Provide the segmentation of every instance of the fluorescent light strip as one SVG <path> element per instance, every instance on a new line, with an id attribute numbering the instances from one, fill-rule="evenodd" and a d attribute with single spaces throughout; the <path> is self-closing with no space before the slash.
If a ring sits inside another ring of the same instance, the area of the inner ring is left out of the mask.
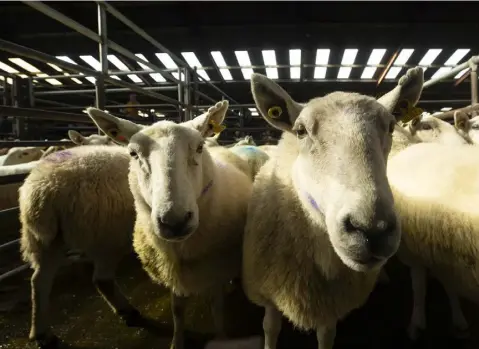
<path id="1" fill-rule="evenodd" d="M 373 49 L 367 63 L 367 65 L 379 65 L 384 56 L 386 52 L 386 49 Z M 363 71 L 362 76 L 361 74 L 361 79 L 372 79 L 377 69 L 377 67 L 366 67 Z"/>
<path id="2" fill-rule="evenodd" d="M 55 79 L 46 79 L 44 80 L 54 86 L 63 85 L 59 80 Z M 47 77 L 50 75 L 43 73 L 39 73 L 41 74 L 37 74 L 37 76 L 42 77 Z"/>
<path id="3" fill-rule="evenodd" d="M 149 74 L 152 79 L 156 81 L 154 82 L 166 82 L 166 80 L 161 74 L 157 73 L 151 73 L 153 74 Z M 142 69 L 147 70 L 152 70 L 148 66 L 140 62 L 137 62 Z M 149 62 L 143 54 L 134 54 L 138 57 L 144 60 L 145 61 Z"/>
<path id="4" fill-rule="evenodd" d="M 442 51 L 442 49 L 429 49 L 419 63 L 418 66 L 422 66 L 424 72 L 428 69 L 423 66 L 431 65 L 438 56 Z"/>
<path id="5" fill-rule="evenodd" d="M 251 62 L 247 51 L 235 51 L 235 55 L 240 66 L 243 67 L 247 67 L 251 66 Z M 251 76 L 254 72 L 252 68 L 242 68 L 241 71 L 245 80 L 250 80 Z"/>
<path id="6" fill-rule="evenodd" d="M 227 65 L 225 61 L 223 56 L 220 51 L 212 51 L 211 54 L 215 63 L 219 69 L 222 76 L 224 80 L 233 80 L 232 76 L 229 70 L 230 69 L 226 69 Z"/>
<path id="7" fill-rule="evenodd" d="M 444 74 L 452 70 L 455 65 L 456 65 L 469 53 L 470 49 L 457 49 L 449 58 L 444 64 L 448 67 L 443 67 L 439 69 L 435 72 L 431 78 L 432 79 L 439 77 Z"/>
<path id="8" fill-rule="evenodd" d="M 358 51 L 358 49 L 345 49 L 344 53 L 342 58 L 341 65 L 350 65 L 354 64 Z M 350 72 L 351 74 L 352 68 L 350 67 L 341 67 L 339 70 L 337 78 L 340 79 L 345 79 L 349 78 Z"/>
<path id="9" fill-rule="evenodd" d="M 256 108 L 249 108 L 248 107 L 249 111 L 254 112 L 256 111 Z"/>
<path id="10" fill-rule="evenodd" d="M 398 56 L 396 58 L 393 64 L 393 67 L 391 67 L 386 76 L 385 79 L 396 79 L 396 78 L 402 69 L 402 66 L 405 65 L 413 53 L 415 49 L 402 49 Z"/>
<path id="11" fill-rule="evenodd" d="M 178 69 L 178 67 L 171 57 L 166 53 L 156 53 L 155 55 L 167 69 Z M 177 79 L 181 81 L 185 81 L 184 80 L 183 74 L 181 74 L 181 80 L 178 72 L 172 72 L 171 74 Z"/>
<path id="12" fill-rule="evenodd" d="M 0 69 L 4 71 L 12 74 L 19 73 L 19 71 L 6 64 L 2 62 L 0 62 Z"/>
<path id="13" fill-rule="evenodd" d="M 71 78 L 71 81 L 72 79 L 75 83 L 79 84 L 83 84 L 84 83 L 80 80 L 76 78 Z M 64 73 L 65 76 L 70 76 L 70 74 L 68 73 Z"/>
<path id="14" fill-rule="evenodd" d="M 59 67 L 57 65 L 50 63 L 46 63 L 53 68 L 55 70 L 59 72 L 63 72 L 63 70 Z"/>
<path id="15" fill-rule="evenodd" d="M 317 49 L 316 58 L 315 64 L 317 65 L 324 64 L 322 65 L 327 65 L 329 60 L 330 50 L 331 49 Z M 315 67 L 314 74 L 314 79 L 323 79 L 326 77 L 327 67 Z"/>
<path id="16" fill-rule="evenodd" d="M 205 80 L 210 81 L 210 78 L 197 57 L 194 52 L 181 52 L 181 53 L 188 65 L 192 68 L 196 67 L 198 75 L 199 75 L 205 79 Z"/>
<path id="17" fill-rule="evenodd" d="M 7 77 L 7 83 L 11 85 L 13 84 L 13 82 L 12 78 Z M 1 81 L 5 81 L 5 78 L 4 77 L 0 75 L 0 79 Z"/>
<path id="18" fill-rule="evenodd" d="M 300 65 L 301 63 L 301 50 L 299 49 L 290 49 L 289 52 L 289 57 L 290 65 Z M 290 78 L 293 79 L 300 79 L 301 77 L 301 67 L 293 67 L 291 68 L 290 69 Z"/>
<path id="19" fill-rule="evenodd" d="M 131 71 L 119 58 L 114 55 L 107 55 L 107 59 L 115 66 L 120 70 L 123 71 Z M 143 81 L 135 74 L 130 74 L 126 76 L 129 78 L 134 82 L 137 83 L 142 83 Z M 113 75 L 112 78 L 116 75 Z M 118 80 L 120 80 L 119 77 Z"/>
<path id="20" fill-rule="evenodd" d="M 27 62 L 20 58 L 9 58 L 9 61 L 32 73 L 41 73 L 39 69 Z"/>
<path id="21" fill-rule="evenodd" d="M 270 65 L 272 66 L 277 64 L 275 52 L 274 50 L 262 50 L 262 54 L 264 63 L 266 66 Z M 278 69 L 276 68 L 266 68 L 266 74 L 268 78 L 273 79 L 277 79 L 279 78 L 278 73 Z"/>

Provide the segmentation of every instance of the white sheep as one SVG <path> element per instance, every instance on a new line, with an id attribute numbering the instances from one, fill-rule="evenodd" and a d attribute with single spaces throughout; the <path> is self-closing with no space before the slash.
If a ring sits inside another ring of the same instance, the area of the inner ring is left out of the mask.
<path id="1" fill-rule="evenodd" d="M 42 159 L 31 171 L 19 190 L 19 203 L 21 228 L 21 248 L 23 259 L 30 264 L 34 272 L 31 278 L 32 300 L 32 320 L 29 338 L 43 348 L 55 347 L 57 338 L 49 331 L 49 297 L 53 281 L 58 269 L 66 257 L 65 252 L 70 249 L 82 251 L 94 264 L 93 282 L 99 292 L 118 315 L 129 325 L 137 325 L 141 323 L 141 315 L 126 299 L 115 284 L 114 279 L 116 268 L 122 257 L 132 251 L 132 237 L 135 215 L 133 200 L 128 181 L 128 169 L 130 158 L 126 149 L 118 146 L 96 145 L 87 145 L 56 152 Z"/>
<path id="2" fill-rule="evenodd" d="M 77 145 L 101 145 L 105 144 L 112 145 L 113 143 L 109 137 L 105 135 L 92 134 L 88 136 L 83 136 L 78 132 L 74 130 L 69 130 L 68 135 L 71 141 L 75 143 Z"/>
<path id="3" fill-rule="evenodd" d="M 248 163 L 250 170 L 249 176 L 253 180 L 261 167 L 265 164 L 269 157 L 268 153 L 267 153 L 258 147 L 244 144 L 245 145 L 239 145 L 229 148 L 230 151 L 237 155 Z"/>
<path id="4" fill-rule="evenodd" d="M 454 114 L 454 124 L 457 131 L 466 141 L 472 144 L 479 144 L 479 116 L 476 116 L 470 119 L 466 113 L 457 110 Z"/>
<path id="5" fill-rule="evenodd" d="M 403 232 L 402 241 L 397 254 L 400 260 L 411 268 L 411 274 L 414 304 L 408 332 L 410 338 L 414 340 L 426 326 L 425 307 L 426 285 L 426 271 L 439 280 L 445 288 L 452 310 L 452 319 L 455 335 L 460 336 L 467 335 L 468 325 L 461 310 L 457 294 L 468 298 L 475 303 L 479 303 L 479 265 L 477 261 L 479 252 L 479 183 L 473 174 L 479 172 L 479 148 L 471 146 L 423 143 L 410 146 L 388 160 L 388 177 L 394 196 L 396 209 L 400 217 Z M 463 178 L 467 178 L 467 187 L 462 186 Z"/>
<path id="6" fill-rule="evenodd" d="M 271 157 L 277 149 L 279 147 L 276 145 L 262 145 L 258 147 L 265 152 Z"/>
<path id="7" fill-rule="evenodd" d="M 232 147 L 245 146 L 256 146 L 256 144 L 254 141 L 253 137 L 251 135 L 247 135 L 243 138 L 236 139 L 236 142 L 232 144 L 225 146 L 228 148 Z"/>
<path id="8" fill-rule="evenodd" d="M 415 118 L 405 125 L 412 136 L 417 137 L 422 142 L 432 142 L 444 144 L 468 144 L 469 142 L 464 138 L 460 136 L 453 125 L 430 114 L 423 113 L 423 114 Z"/>
<path id="9" fill-rule="evenodd" d="M 8 150 L 7 154 L 0 156 L 0 166 L 7 166 L 20 164 L 25 163 L 32 161 L 39 160 L 43 153 L 42 149 L 38 147 L 13 147 Z"/>
<path id="10" fill-rule="evenodd" d="M 376 282 L 380 268 L 396 251 L 400 242 L 401 233 L 386 173 L 386 164 L 396 121 L 391 113 L 399 101 L 406 100 L 415 105 L 422 91 L 423 73 L 421 68 L 409 69 L 392 91 L 378 99 L 354 93 L 336 92 L 303 104 L 295 102 L 279 85 L 261 74 L 251 74 L 252 92 L 257 108 L 268 123 L 284 132 L 278 146 L 278 150 L 260 170 L 256 177 L 248 210 L 243 249 L 243 282 L 245 293 L 251 301 L 265 308 L 263 326 L 265 337 L 265 349 L 275 349 L 280 330 L 282 314 L 302 330 L 315 329 L 320 349 L 333 348 L 337 321 L 365 303 Z"/>
<path id="11" fill-rule="evenodd" d="M 0 185 L 0 210 L 4 210 L 18 206 L 18 190 L 22 184 L 22 182 L 15 182 L 17 183 L 12 183 Z M 0 177 L 21 174 L 26 174 L 30 172 L 40 161 L 38 160 L 16 165 L 4 166 L 0 166 Z"/>
<path id="12" fill-rule="evenodd" d="M 145 269 L 153 280 L 166 286 L 171 290 L 174 325 L 172 348 L 183 349 L 184 305 L 186 297 L 198 294 L 214 294 L 213 315 L 218 334 L 223 334 L 223 323 L 222 319 L 223 305 L 222 288 L 240 274 L 242 240 L 247 208 L 252 186 L 252 180 L 228 161 L 234 154 L 223 147 L 206 147 L 204 139 L 210 135 L 214 124 L 220 124 L 224 119 L 228 106 L 228 101 L 222 101 L 195 119 L 179 124 L 168 121 L 161 121 L 149 126 L 138 125 L 115 117 L 95 108 L 90 108 L 86 111 L 99 128 L 117 142 L 128 146 L 131 158 L 129 175 L 130 187 L 134 197 L 137 216 L 134 233 L 134 247 Z"/>

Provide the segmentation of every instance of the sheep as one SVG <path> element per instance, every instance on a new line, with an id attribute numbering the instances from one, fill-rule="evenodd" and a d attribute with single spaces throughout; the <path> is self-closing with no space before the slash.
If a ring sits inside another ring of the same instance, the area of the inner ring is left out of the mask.
<path id="1" fill-rule="evenodd" d="M 75 143 L 77 145 L 99 145 L 106 144 L 110 145 L 114 144 L 108 136 L 104 135 L 102 135 L 92 134 L 86 137 L 83 136 L 78 132 L 74 130 L 69 130 L 68 135 L 71 141 Z"/>
<path id="2" fill-rule="evenodd" d="M 29 338 L 42 348 L 55 348 L 58 338 L 49 330 L 48 317 L 49 296 L 54 278 L 65 257 L 65 251 L 69 249 L 82 251 L 94 264 L 93 282 L 99 292 L 117 315 L 123 319 L 128 326 L 135 326 L 141 323 L 141 315 L 128 301 L 115 284 L 114 280 L 115 270 L 122 257 L 132 251 L 132 238 L 135 216 L 133 199 L 128 182 L 128 168 L 130 160 L 127 150 L 119 146 L 97 145 L 87 145 L 56 152 L 42 159 L 31 171 L 19 190 L 19 203 L 21 227 L 21 249 L 23 260 L 29 263 L 34 272 L 31 278 L 32 300 L 31 326 Z"/>
<path id="3" fill-rule="evenodd" d="M 253 181 L 255 177 L 259 170 L 269 158 L 269 156 L 266 152 L 255 146 L 245 145 L 238 146 L 234 146 L 228 149 L 232 152 L 237 155 L 248 163 L 250 170 L 249 175 Z"/>
<path id="4" fill-rule="evenodd" d="M 418 138 L 423 142 L 433 142 L 445 144 L 470 144 L 467 140 L 459 135 L 454 126 L 445 121 L 424 112 L 423 114 L 415 118 L 405 125 L 412 135 Z"/>
<path id="5" fill-rule="evenodd" d="M 457 110 L 454 114 L 454 125 L 457 131 L 468 143 L 475 144 L 479 144 L 479 116 L 476 116 L 470 119 L 466 113 Z"/>
<path id="6" fill-rule="evenodd" d="M 218 133 L 214 135 L 215 136 L 205 138 L 205 146 L 209 147 L 213 147 L 220 146 L 218 142 L 218 139 L 220 135 L 220 133 Z"/>
<path id="7" fill-rule="evenodd" d="M 315 329 L 320 349 L 333 348 L 337 321 L 365 303 L 376 282 L 381 267 L 396 251 L 400 242 L 401 232 L 386 174 L 386 162 L 396 121 L 391 113 L 399 101 L 406 100 L 415 105 L 419 99 L 424 79 L 421 67 L 408 70 L 392 91 L 378 99 L 354 93 L 336 92 L 303 104 L 296 102 L 276 83 L 261 74 L 251 74 L 251 89 L 257 108 L 268 123 L 283 132 L 277 151 L 260 170 L 255 179 L 252 196 L 248 208 L 243 247 L 242 281 L 246 295 L 254 303 L 265 308 L 263 323 L 266 349 L 275 349 L 283 315 L 302 330 Z"/>
<path id="8" fill-rule="evenodd" d="M 262 145 L 258 147 L 265 152 L 270 156 L 272 156 L 276 150 L 277 149 L 277 145 Z"/>
<path id="9" fill-rule="evenodd" d="M 206 147 L 204 139 L 209 136 L 212 128 L 223 121 L 228 107 L 228 102 L 224 100 L 209 108 L 207 112 L 187 122 L 176 124 L 170 121 L 161 121 L 149 126 L 144 126 L 120 119 L 95 108 L 88 108 L 87 112 L 98 127 L 116 142 L 128 146 L 131 158 L 129 176 L 130 188 L 133 194 L 137 216 L 134 231 L 133 246 L 147 272 L 153 280 L 168 287 L 171 291 L 174 326 L 172 348 L 180 349 L 184 348 L 184 313 L 185 299 L 191 295 L 206 294 L 213 296 L 213 316 L 218 336 L 224 335 L 222 316 L 223 308 L 222 288 L 231 280 L 240 276 L 242 239 L 247 206 L 251 194 L 252 180 L 228 161 L 236 155 L 223 147 Z"/>
<path id="10" fill-rule="evenodd" d="M 0 186 L 0 210 L 3 210 L 18 206 L 18 190 L 22 184 L 22 182 L 18 182 L 14 183 L 5 184 Z M 4 166 L 0 166 L 0 177 L 13 175 L 20 174 L 26 174 L 30 172 L 40 161 L 38 160 L 16 165 Z"/>
<path id="11" fill-rule="evenodd" d="M 4 166 L 20 164 L 40 159 L 43 153 L 41 149 L 37 147 L 14 147 L 9 149 L 6 155 L 0 156 L 0 166 Z"/>
<path id="12" fill-rule="evenodd" d="M 255 144 L 253 137 L 250 135 L 248 135 L 243 138 L 237 139 L 236 138 L 236 143 L 231 144 L 226 146 L 228 148 L 236 147 L 241 146 L 245 146 L 249 145 L 252 146 L 256 146 L 256 142 Z"/>
<path id="13" fill-rule="evenodd" d="M 421 143 L 406 148 L 388 161 L 388 176 L 394 195 L 396 209 L 399 215 L 403 232 L 402 242 L 397 253 L 398 258 L 411 268 L 411 274 L 414 302 L 408 333 L 410 339 L 415 340 L 426 326 L 425 307 L 426 283 L 426 271 L 439 280 L 445 288 L 452 311 L 453 332 L 457 337 L 467 336 L 468 325 L 462 313 L 457 293 L 479 304 L 479 270 L 476 262 L 479 251 L 479 201 L 477 185 L 471 186 L 470 180 L 478 170 L 479 149 L 475 147 L 465 147 L 461 145 Z M 468 185 L 466 190 L 460 189 L 462 177 L 468 177 Z"/>

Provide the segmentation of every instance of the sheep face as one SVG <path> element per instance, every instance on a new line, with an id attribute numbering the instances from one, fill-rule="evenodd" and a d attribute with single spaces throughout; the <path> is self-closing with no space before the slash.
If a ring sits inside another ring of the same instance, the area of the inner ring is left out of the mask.
<path id="1" fill-rule="evenodd" d="M 409 122 L 407 127 L 412 136 L 416 136 L 423 142 L 432 142 L 446 144 L 467 144 L 468 142 L 456 132 L 454 126 L 445 121 L 444 121 L 429 114 L 424 114 L 414 118 L 414 119 Z"/>
<path id="2" fill-rule="evenodd" d="M 470 143 L 475 144 L 479 144 L 479 116 L 476 116 L 470 119 L 468 115 L 463 112 L 457 111 L 454 115 L 454 124 L 457 131 L 459 135 L 461 135 L 464 139 Z"/>
<path id="3" fill-rule="evenodd" d="M 107 136 L 105 134 L 105 136 L 93 134 L 89 136 L 85 137 L 83 136 L 78 132 L 74 130 L 69 130 L 68 135 L 72 142 L 78 145 L 114 145 L 113 141 Z"/>
<path id="4" fill-rule="evenodd" d="M 377 268 L 396 252 L 401 238 L 400 226 L 394 209 L 393 198 L 386 174 L 386 164 L 392 141 L 392 135 L 397 121 L 392 113 L 398 101 L 407 98 L 415 105 L 422 89 L 423 74 L 421 69 L 411 69 L 406 76 L 401 78 L 398 87 L 377 101 L 373 98 L 353 93 L 335 92 L 320 98 L 315 98 L 304 104 L 297 103 L 278 85 L 263 75 L 253 74 L 251 78 L 252 92 L 258 109 L 267 122 L 279 129 L 297 136 L 290 156 L 295 156 L 291 170 L 292 181 L 296 193 L 307 215 L 318 228 L 318 234 L 327 231 L 333 248 L 344 264 L 357 271 L 365 271 Z M 275 160 L 281 163 L 281 155 Z"/>
<path id="5" fill-rule="evenodd" d="M 37 147 L 17 147 L 11 148 L 7 153 L 3 165 L 14 165 L 24 163 L 26 163 L 40 159 L 43 153 L 41 149 Z"/>
<path id="6" fill-rule="evenodd" d="M 179 124 L 169 121 L 160 121 L 147 127 L 114 117 L 97 109 L 89 108 L 88 113 L 98 126 L 104 132 L 116 142 L 127 146 L 132 158 L 130 165 L 130 173 L 138 184 L 136 190 L 132 190 L 136 204 L 142 206 L 142 211 L 150 214 L 152 227 L 156 238 L 172 241 L 183 241 L 196 231 L 199 223 L 199 211 L 197 201 L 210 186 L 213 174 L 212 160 L 207 150 L 204 138 L 212 135 L 212 129 L 223 121 L 228 105 L 228 101 L 222 101 L 203 114 L 190 121 Z"/>

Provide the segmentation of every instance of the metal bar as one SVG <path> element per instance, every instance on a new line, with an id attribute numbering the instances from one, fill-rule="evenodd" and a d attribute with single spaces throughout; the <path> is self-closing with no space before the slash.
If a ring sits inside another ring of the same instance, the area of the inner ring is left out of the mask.
<path id="1" fill-rule="evenodd" d="M 197 95 L 202 97 L 207 100 L 208 100 L 213 103 L 215 103 L 218 101 L 216 100 L 215 100 L 202 92 L 198 90 L 197 92 L 196 90 L 196 93 Z"/>
<path id="2" fill-rule="evenodd" d="M 98 43 L 102 42 L 100 36 L 93 32 L 93 31 L 70 18 L 64 15 L 40 1 L 21 1 L 24 3 L 32 7 L 46 15 L 69 27 L 74 30 Z M 110 48 L 138 62 L 140 62 L 159 73 L 161 73 L 161 69 L 153 64 L 138 57 L 126 49 L 110 40 L 106 41 Z M 162 72 L 162 74 L 170 80 L 176 83 L 179 82 L 170 73 Z"/>
<path id="3" fill-rule="evenodd" d="M 80 106 L 76 106 L 61 102 L 50 100 L 48 100 L 36 98 L 36 100 L 37 102 L 56 106 L 69 108 L 76 109 L 82 109 L 85 107 Z"/>
<path id="4" fill-rule="evenodd" d="M 45 91 L 35 92 L 34 94 L 35 96 L 52 95 L 79 94 L 82 93 L 94 93 L 97 91 L 94 89 L 85 89 L 81 90 L 63 90 Z M 142 89 L 149 91 L 171 91 L 176 90 L 176 86 L 156 86 L 152 87 L 146 87 Z M 127 92 L 132 91 L 128 88 L 112 88 L 110 89 L 106 89 L 104 93 L 116 93 Z"/>
<path id="5" fill-rule="evenodd" d="M 470 67 L 470 64 L 476 64 L 476 66 L 479 62 L 479 56 L 472 56 L 468 61 L 453 68 L 453 69 L 446 73 L 436 78 L 430 80 L 424 83 L 423 88 L 426 88 L 435 84 L 440 81 L 450 77 L 454 76 L 461 71 L 465 69 Z"/>
<path id="6" fill-rule="evenodd" d="M 74 142 L 68 141 L 41 141 L 37 140 L 39 141 L 0 141 L 0 147 L 27 147 L 34 146 L 34 147 L 38 146 L 42 147 L 57 146 L 75 146 Z M 67 129 L 71 129 L 71 127 L 67 127 Z"/>
<path id="7" fill-rule="evenodd" d="M 23 108 L 8 106 L 0 106 L 0 116 L 27 117 L 35 119 L 51 120 L 71 122 L 87 123 L 92 124 L 92 120 L 85 115 L 53 111 L 37 109 L 27 108 Z"/>
<path id="8" fill-rule="evenodd" d="M 185 112 L 184 110 L 185 120 L 187 121 L 192 119 L 191 106 L 191 102 L 190 77 L 190 73 L 188 69 L 186 68 L 181 68 L 183 69 L 184 79 L 184 96 Z M 180 76 L 181 78 L 181 73 Z"/>
<path id="9" fill-rule="evenodd" d="M 105 105 L 105 88 L 104 77 L 108 75 L 108 61 L 107 57 L 108 53 L 108 49 L 107 40 L 108 42 L 107 31 L 106 12 L 103 4 L 97 4 L 98 22 L 98 34 L 100 39 L 99 48 L 99 57 L 101 68 L 102 75 L 99 76 L 96 80 L 95 88 L 96 102 L 96 107 L 103 110 Z M 97 131 L 100 133 L 100 130 Z"/>
<path id="10" fill-rule="evenodd" d="M 390 69 L 392 65 L 399 53 L 400 49 L 398 49 L 393 55 L 390 59 L 386 66 L 386 67 L 381 74 L 377 82 L 377 85 L 375 86 L 379 86 L 382 82 Z"/>
<path id="11" fill-rule="evenodd" d="M 11 270 L 5 273 L 0 275 L 0 282 L 10 277 L 20 273 L 21 272 L 30 268 L 28 264 L 24 264 Z"/>
<path id="12" fill-rule="evenodd" d="M 456 111 L 457 112 L 463 112 L 467 114 L 471 113 L 475 111 L 479 111 L 479 104 L 474 104 L 476 105 L 471 105 L 466 107 L 453 110 L 440 114 L 434 115 L 436 117 L 442 119 L 446 119 L 453 118 Z"/>
<path id="13" fill-rule="evenodd" d="M 454 87 L 456 87 L 463 82 L 470 76 L 470 71 L 471 73 L 470 69 L 462 75 L 454 84 Z"/>
<path id="14" fill-rule="evenodd" d="M 10 241 L 1 245 L 0 246 L 0 250 L 7 248 L 16 244 L 20 242 L 20 239 L 16 239 L 11 241 Z"/>
<path id="15" fill-rule="evenodd" d="M 478 99 L 478 82 L 477 65 L 473 65 L 475 66 L 471 67 L 471 74 L 470 72 L 471 78 L 471 105 L 473 105 L 479 102 Z"/>
<path id="16" fill-rule="evenodd" d="M 176 63 L 180 67 L 189 68 L 185 61 L 184 61 L 166 48 L 166 47 L 162 45 L 152 37 L 130 20 L 112 6 L 105 1 L 102 1 L 105 5 L 108 12 L 110 12 L 113 16 L 119 20 L 131 29 L 137 34 L 154 46 L 163 52 L 167 53 Z M 231 100 L 233 103 L 237 103 L 237 102 L 216 86 L 207 81 L 197 74 L 196 70 L 193 74 L 197 77 L 203 80 L 227 98 Z"/>
<path id="17" fill-rule="evenodd" d="M 2 39 L 0 39 L 0 49 L 9 52 L 41 61 L 47 63 L 52 63 L 60 67 L 74 71 L 81 72 L 85 74 L 89 74 L 92 76 L 98 77 L 101 73 L 84 67 L 66 62 L 44 53 L 28 48 L 16 44 Z M 143 89 L 133 84 L 127 83 L 123 81 L 114 79 L 109 77 L 105 77 L 105 81 L 114 85 L 130 89 L 132 91 L 174 104 L 178 104 L 179 102 L 169 97 L 146 90 Z"/>

